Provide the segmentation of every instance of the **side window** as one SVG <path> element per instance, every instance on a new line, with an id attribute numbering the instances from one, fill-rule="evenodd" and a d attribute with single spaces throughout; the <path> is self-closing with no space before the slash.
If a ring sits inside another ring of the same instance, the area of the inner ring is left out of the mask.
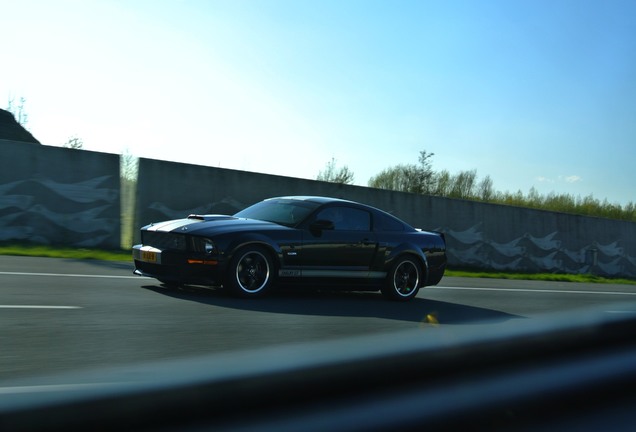
<path id="1" fill-rule="evenodd" d="M 404 231 L 404 225 L 398 220 L 389 215 L 379 213 L 375 215 L 374 222 L 374 231 L 385 232 L 389 231 L 391 232 L 400 231 Z"/>
<path id="2" fill-rule="evenodd" d="M 345 230 L 370 231 L 371 221 L 370 213 L 366 211 L 347 207 L 330 207 L 319 212 L 316 216 L 316 220 L 328 220 L 334 222 L 334 230 Z"/>

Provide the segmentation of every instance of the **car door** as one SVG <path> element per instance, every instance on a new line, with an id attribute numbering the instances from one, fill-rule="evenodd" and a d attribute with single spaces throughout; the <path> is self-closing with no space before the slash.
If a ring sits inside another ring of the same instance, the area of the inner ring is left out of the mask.
<path id="1" fill-rule="evenodd" d="M 335 205 L 323 209 L 316 213 L 303 232 L 302 255 L 300 259 L 303 277 L 366 277 L 368 273 L 376 252 L 377 246 L 376 234 L 371 231 L 371 214 L 366 210 L 343 205 Z"/>

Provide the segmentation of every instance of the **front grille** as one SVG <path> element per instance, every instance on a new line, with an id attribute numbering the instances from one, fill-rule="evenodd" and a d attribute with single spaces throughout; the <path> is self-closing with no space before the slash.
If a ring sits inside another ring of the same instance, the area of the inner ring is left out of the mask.
<path id="1" fill-rule="evenodd" d="M 184 251 L 187 249 L 186 242 L 186 235 L 178 234 L 168 232 L 152 231 L 142 231 L 141 235 L 142 239 L 142 244 L 145 246 L 151 246 L 161 250 L 173 250 Z"/>

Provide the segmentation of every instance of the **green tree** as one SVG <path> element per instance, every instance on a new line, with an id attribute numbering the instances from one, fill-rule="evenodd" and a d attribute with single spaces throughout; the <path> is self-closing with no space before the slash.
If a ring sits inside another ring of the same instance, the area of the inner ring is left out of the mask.
<path id="1" fill-rule="evenodd" d="M 434 187 L 431 193 L 438 196 L 447 196 L 450 192 L 451 185 L 451 181 L 452 181 L 450 172 L 447 170 L 443 170 L 435 175 L 434 180 Z"/>
<path id="2" fill-rule="evenodd" d="M 436 186 L 435 177 L 435 173 L 432 167 L 431 157 L 435 154 L 424 151 L 421 151 L 418 160 L 420 165 L 412 164 L 401 164 L 384 170 L 369 180 L 368 185 L 375 188 L 393 190 L 414 193 L 425 193 L 429 194 L 434 192 Z"/>
<path id="3" fill-rule="evenodd" d="M 469 171 L 462 171 L 452 177 L 452 183 L 449 196 L 454 198 L 467 199 L 475 198 L 476 194 L 475 195 L 476 179 L 477 177 L 476 170 L 471 170 Z"/>
<path id="4" fill-rule="evenodd" d="M 422 193 L 420 173 L 419 167 L 413 164 L 405 165 L 406 164 L 401 164 L 394 167 L 386 169 L 370 179 L 368 185 L 375 188 L 414 193 Z"/>
<path id="5" fill-rule="evenodd" d="M 526 196 L 520 189 L 514 193 L 495 191 L 492 180 L 489 175 L 479 181 L 476 170 L 462 171 L 453 175 L 448 170 L 443 170 L 437 173 L 432 168 L 431 158 L 435 154 L 421 151 L 419 157 L 419 165 L 413 164 L 400 164 L 382 171 L 370 179 L 368 183 L 369 187 L 415 193 L 422 193 L 445 197 L 476 200 L 480 200 L 485 202 L 574 214 L 578 214 L 636 222 L 636 205 L 632 201 L 623 206 L 603 200 L 602 202 L 591 195 L 582 198 L 573 196 L 569 194 L 559 194 L 552 192 L 546 195 L 540 195 L 536 188 L 532 187 Z"/>

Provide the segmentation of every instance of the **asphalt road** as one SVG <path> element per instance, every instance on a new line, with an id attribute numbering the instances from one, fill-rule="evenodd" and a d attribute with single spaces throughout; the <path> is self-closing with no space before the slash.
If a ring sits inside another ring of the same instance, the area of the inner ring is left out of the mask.
<path id="1" fill-rule="evenodd" d="M 340 293 L 316 291 L 284 291 L 262 299 L 246 300 L 229 297 L 221 290 L 192 289 L 167 290 L 154 280 L 133 275 L 130 263 L 0 256 L 0 381 L 113 366 L 136 364 L 148 361 L 185 358 L 199 355 L 310 341 L 324 340 L 418 328 L 430 332 L 480 324 L 503 325 L 511 320 L 538 319 L 550 313 L 600 307 L 608 314 L 635 314 L 636 286 L 562 283 L 458 278 L 444 278 L 439 286 L 422 289 L 417 298 L 407 303 L 388 302 L 378 293 Z"/>

